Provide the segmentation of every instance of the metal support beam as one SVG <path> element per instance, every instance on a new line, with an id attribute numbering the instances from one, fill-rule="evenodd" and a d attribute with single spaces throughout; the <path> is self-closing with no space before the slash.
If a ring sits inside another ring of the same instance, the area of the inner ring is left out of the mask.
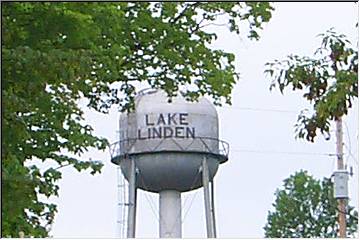
<path id="1" fill-rule="evenodd" d="M 159 213 L 160 217 L 159 228 L 160 238 L 182 238 L 181 221 L 181 192 L 174 190 L 164 190 L 160 191 L 159 204 Z"/>
<path id="2" fill-rule="evenodd" d="M 212 216 L 211 211 L 210 197 L 209 188 L 209 171 L 206 158 L 205 156 L 202 163 L 202 176 L 204 192 L 204 196 L 205 212 L 206 219 L 207 237 L 209 238 L 213 238 L 215 237 L 215 233 L 213 227 L 214 225 Z"/>
<path id="3" fill-rule="evenodd" d="M 132 159 L 130 159 L 131 163 L 130 165 L 129 184 L 128 204 L 129 202 L 128 214 L 127 235 L 127 238 L 135 238 L 136 217 L 136 201 L 137 197 L 136 180 L 136 170 L 135 161 Z"/>
<path id="4" fill-rule="evenodd" d="M 214 198 L 215 194 L 214 187 L 214 180 L 212 180 L 211 183 L 211 208 L 212 220 L 213 226 L 214 238 L 218 237 L 217 236 L 216 229 L 215 212 L 215 205 L 214 200 L 215 202 Z"/>

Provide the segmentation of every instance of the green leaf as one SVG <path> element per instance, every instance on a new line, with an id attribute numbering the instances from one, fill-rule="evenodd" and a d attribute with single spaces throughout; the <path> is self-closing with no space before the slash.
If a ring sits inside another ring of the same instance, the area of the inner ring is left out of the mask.
<path id="1" fill-rule="evenodd" d="M 302 96 L 313 105 L 314 114 L 311 116 L 300 115 L 296 127 L 296 137 L 303 138 L 312 143 L 319 132 L 327 137 L 330 129 L 330 121 L 335 120 L 347 114 L 352 105 L 354 98 L 358 96 L 358 59 L 357 49 L 351 45 L 350 41 L 346 39 L 345 35 L 336 33 L 332 28 L 323 34 L 318 35 L 323 38 L 321 45 L 316 51 L 314 56 L 308 57 L 302 57 L 294 55 L 290 55 L 287 59 L 281 61 L 277 60 L 265 64 L 266 68 L 265 73 L 271 79 L 270 90 L 277 87 L 282 94 L 289 85 L 293 87 L 293 90 L 305 92 Z"/>

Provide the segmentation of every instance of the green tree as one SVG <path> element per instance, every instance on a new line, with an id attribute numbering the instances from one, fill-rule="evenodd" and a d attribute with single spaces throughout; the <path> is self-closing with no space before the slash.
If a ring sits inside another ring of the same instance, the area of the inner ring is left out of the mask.
<path id="1" fill-rule="evenodd" d="M 338 226 L 337 221 L 337 202 L 333 195 L 333 184 L 330 179 L 325 178 L 321 181 L 315 179 L 305 171 L 301 170 L 288 178 L 284 180 L 283 189 L 277 189 L 275 194 L 276 198 L 275 203 L 273 203 L 274 211 L 268 213 L 267 222 L 264 228 L 265 232 L 265 237 L 278 238 L 315 238 L 313 237 L 330 238 L 337 237 Z M 348 206 L 347 213 L 347 235 L 352 237 L 357 230 L 358 213 L 352 206 Z"/>
<path id="2" fill-rule="evenodd" d="M 98 2 L 84 3 L 53 3 L 9 2 L 2 5 L 2 135 L 2 235 L 16 237 L 22 232 L 27 236 L 42 237 L 48 236 L 49 227 L 52 223 L 56 212 L 56 205 L 47 201 L 41 201 L 42 197 L 58 196 L 58 188 L 57 182 L 61 177 L 61 167 L 72 166 L 80 171 L 90 168 L 92 174 L 100 172 L 102 164 L 81 159 L 82 154 L 90 148 L 105 149 L 107 145 L 106 139 L 93 135 L 93 128 L 86 123 L 78 103 L 79 99 L 85 99 L 89 108 L 106 113 L 112 105 L 118 106 L 121 111 L 132 110 L 136 83 L 145 82 L 152 87 L 164 89 L 170 97 L 175 95 L 181 86 L 188 90 L 183 94 L 190 100 L 195 100 L 202 95 L 210 95 L 216 104 L 231 103 L 230 93 L 239 75 L 235 71 L 233 54 L 220 50 L 210 48 L 211 44 L 217 37 L 216 33 L 206 31 L 206 26 L 219 24 L 219 17 L 226 19 L 228 30 L 237 34 L 245 34 L 251 39 L 259 39 L 258 32 L 266 21 L 270 21 L 272 8 L 269 3 L 263 2 L 236 3 L 166 2 L 104 3 Z M 46 163 L 49 168 L 43 170 L 32 160 L 40 160 Z M 247 29 L 239 29 L 242 22 L 248 25 Z"/>
<path id="3" fill-rule="evenodd" d="M 296 55 L 291 55 L 286 59 L 281 61 L 277 60 L 266 64 L 266 68 L 265 73 L 273 80 L 270 89 L 278 87 L 282 94 L 286 87 L 292 87 L 293 90 L 300 90 L 305 91 L 303 97 L 311 103 L 313 107 L 313 112 L 302 111 L 298 118 L 296 126 L 296 136 L 312 142 L 319 131 L 324 135 L 329 136 L 330 126 L 331 120 L 335 120 L 348 113 L 349 108 L 351 108 L 353 99 L 358 96 L 358 50 L 353 47 L 345 35 L 336 33 L 332 28 L 325 33 L 319 35 L 322 39 L 322 44 L 315 52 L 313 57 L 303 57 Z"/>

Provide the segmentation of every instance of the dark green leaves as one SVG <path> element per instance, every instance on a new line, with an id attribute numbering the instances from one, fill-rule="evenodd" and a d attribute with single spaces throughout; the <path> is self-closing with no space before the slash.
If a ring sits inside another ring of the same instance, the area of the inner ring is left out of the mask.
<path id="1" fill-rule="evenodd" d="M 323 134 L 329 134 L 329 121 L 337 119 L 348 113 L 349 108 L 351 108 L 353 99 L 358 96 L 358 82 L 357 78 L 358 60 L 358 52 L 351 45 L 344 35 L 340 34 L 336 34 L 333 30 L 329 30 L 324 34 L 320 34 L 322 41 L 321 47 L 317 49 L 313 57 L 302 57 L 294 55 L 290 55 L 286 60 L 280 61 L 276 60 L 271 63 L 267 63 L 265 72 L 272 80 L 270 88 L 278 87 L 282 94 L 287 87 L 292 87 L 292 90 L 300 90 L 304 92 L 303 97 L 313 105 L 313 115 L 300 114 L 296 128 L 297 136 L 313 142 L 318 130 Z"/>
<path id="2" fill-rule="evenodd" d="M 321 181 L 315 179 L 306 172 L 301 170 L 288 178 L 284 180 L 283 189 L 278 189 L 275 194 L 276 199 L 273 205 L 274 211 L 269 211 L 267 219 L 267 223 L 264 228 L 265 232 L 265 237 L 278 238 L 314 238 L 318 237 L 325 238 L 332 238 L 337 236 L 338 227 L 337 222 L 337 202 L 333 195 L 333 184 L 330 179 L 325 178 Z M 347 232 L 348 236 L 352 236 L 357 230 L 357 222 L 358 214 L 351 205 L 347 211 Z"/>

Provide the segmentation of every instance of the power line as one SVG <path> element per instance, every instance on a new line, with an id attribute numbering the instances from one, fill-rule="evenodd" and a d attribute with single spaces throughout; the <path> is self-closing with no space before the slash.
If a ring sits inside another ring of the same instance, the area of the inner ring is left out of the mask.
<path id="1" fill-rule="evenodd" d="M 346 144 L 343 145 L 348 149 L 349 153 L 349 155 L 354 161 L 356 165 L 358 165 L 358 161 L 352 153 L 350 149 L 346 146 Z"/>
<path id="2" fill-rule="evenodd" d="M 348 128 L 346 121 L 343 121 L 345 125 L 346 129 L 346 130 L 348 141 L 349 148 L 347 148 L 345 143 L 343 143 L 345 147 L 346 147 L 348 151 L 348 155 L 352 154 L 351 153 L 351 143 L 350 136 Z M 348 156 L 347 159 L 345 160 L 348 160 Z"/>
<path id="3" fill-rule="evenodd" d="M 336 156 L 336 154 L 334 153 L 325 153 L 307 152 L 292 152 L 282 151 L 264 150 L 256 150 L 238 149 L 230 149 L 230 151 L 239 152 L 255 153 L 262 154 L 279 154 L 296 155 L 312 155 L 325 156 L 329 157 L 330 156 Z"/>
<path id="4" fill-rule="evenodd" d="M 287 113 L 298 113 L 300 112 L 292 110 L 274 109 L 261 108 L 247 107 L 241 107 L 227 106 L 223 106 L 223 108 L 227 109 L 238 110 L 253 111 L 270 112 Z"/>
<path id="5" fill-rule="evenodd" d="M 352 153 L 351 148 L 351 141 L 349 131 L 348 126 L 346 122 L 347 121 L 344 121 L 346 129 L 347 136 L 348 140 L 348 144 L 349 146 L 348 148 L 346 144 L 344 144 L 345 148 L 347 148 L 348 152 L 348 154 L 354 161 L 356 165 L 358 165 L 358 161 L 354 156 Z"/>

